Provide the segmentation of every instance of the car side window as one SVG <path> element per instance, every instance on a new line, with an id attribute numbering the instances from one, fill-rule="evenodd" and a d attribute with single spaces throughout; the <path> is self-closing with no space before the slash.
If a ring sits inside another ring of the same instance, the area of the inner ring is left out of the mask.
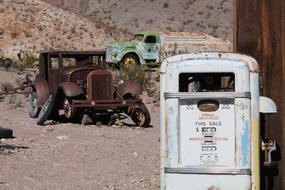
<path id="1" fill-rule="evenodd" d="M 50 63 L 50 67 L 52 70 L 56 70 L 59 69 L 59 59 L 57 58 L 51 58 L 50 62 L 51 64 Z"/>
<path id="2" fill-rule="evenodd" d="M 76 64 L 76 59 L 74 58 L 63 58 L 63 67 L 66 68 L 64 67 L 75 66 Z"/>
<path id="3" fill-rule="evenodd" d="M 147 36 L 145 40 L 145 43 L 156 43 L 156 36 Z"/>

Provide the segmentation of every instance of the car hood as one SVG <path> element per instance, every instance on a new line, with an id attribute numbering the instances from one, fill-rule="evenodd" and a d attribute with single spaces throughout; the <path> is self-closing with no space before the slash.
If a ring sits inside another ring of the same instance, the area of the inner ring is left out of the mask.
<path id="1" fill-rule="evenodd" d="M 96 67 L 92 65 L 86 65 L 82 66 L 77 65 L 73 66 L 66 67 L 63 69 L 63 73 L 68 75 L 69 74 L 73 72 L 83 70 L 96 69 Z"/>

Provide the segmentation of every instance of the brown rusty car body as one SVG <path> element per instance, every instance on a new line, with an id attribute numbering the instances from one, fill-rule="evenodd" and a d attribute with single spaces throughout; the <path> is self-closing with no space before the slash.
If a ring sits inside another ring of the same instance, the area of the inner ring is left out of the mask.
<path id="1" fill-rule="evenodd" d="M 105 58 L 105 52 L 101 51 L 53 51 L 51 52 L 41 52 L 39 60 L 39 73 L 32 85 L 33 91 L 29 104 L 29 109 L 30 117 L 36 118 L 39 125 L 44 124 L 47 119 L 52 119 L 58 116 L 61 111 L 68 120 L 87 112 L 100 113 L 106 113 L 123 112 L 130 116 L 135 123 L 140 126 L 145 127 L 149 126 L 150 120 L 149 112 L 146 107 L 138 97 L 141 92 L 141 86 L 134 81 L 127 81 L 113 88 L 113 77 L 112 73 L 104 68 Z"/>

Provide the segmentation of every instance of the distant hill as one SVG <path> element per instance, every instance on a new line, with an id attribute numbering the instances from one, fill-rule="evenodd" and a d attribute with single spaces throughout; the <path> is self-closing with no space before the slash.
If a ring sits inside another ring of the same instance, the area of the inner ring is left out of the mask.
<path id="1" fill-rule="evenodd" d="M 0 0 L 0 49 L 7 54 L 15 54 L 20 51 L 31 51 L 38 52 L 42 50 L 52 50 L 56 49 L 65 50 L 92 50 L 105 49 L 107 43 L 114 40 L 129 37 L 131 32 L 148 30 L 155 31 L 202 31 L 221 38 L 232 40 L 232 4 L 231 0 L 178 0 L 174 1 L 158 0 L 132 0 L 130 1 L 124 0 L 21 0 Z"/>
<path id="2" fill-rule="evenodd" d="M 110 27 L 98 22 L 91 21 L 76 14 L 51 5 L 45 2 L 38 0 L 0 0 L 0 49 L 6 53 L 4 54 L 14 55 L 20 51 L 29 51 L 38 52 L 44 50 L 52 50 L 56 49 L 65 50 L 87 50 L 104 49 L 108 41 L 114 40 L 110 31 Z M 119 36 L 120 32 L 113 32 Z"/>
<path id="3" fill-rule="evenodd" d="M 132 32 L 145 30 L 164 31 L 202 31 L 217 37 L 225 38 L 231 41 L 232 39 L 232 0 L 130 0 L 67 0 L 43 0 L 56 6 L 64 8 L 88 17 L 93 17 L 118 28 L 126 29 Z"/>

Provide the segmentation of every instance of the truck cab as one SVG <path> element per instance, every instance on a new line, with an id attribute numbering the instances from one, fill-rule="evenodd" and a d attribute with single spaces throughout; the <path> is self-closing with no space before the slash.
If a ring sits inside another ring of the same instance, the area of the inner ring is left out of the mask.
<path id="1" fill-rule="evenodd" d="M 159 60 L 159 50 L 161 43 L 160 36 L 158 33 L 154 32 L 140 32 L 135 34 L 132 40 L 126 41 L 118 41 L 107 45 L 106 60 L 107 62 L 111 63 L 120 64 L 118 65 L 124 64 L 128 65 L 129 64 L 145 64 L 149 62 L 158 62 Z"/>

